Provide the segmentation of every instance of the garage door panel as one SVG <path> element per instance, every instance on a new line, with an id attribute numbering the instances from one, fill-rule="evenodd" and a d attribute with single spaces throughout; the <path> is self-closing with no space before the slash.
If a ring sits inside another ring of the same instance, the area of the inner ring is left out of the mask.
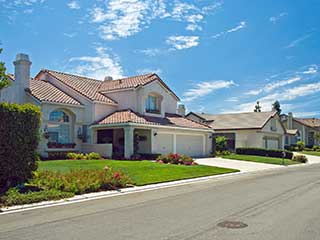
<path id="1" fill-rule="evenodd" d="M 203 136 L 187 135 L 177 135 L 176 140 L 176 144 L 177 144 L 176 148 L 176 152 L 178 153 L 187 155 L 192 156 L 202 156 L 203 154 Z"/>
<path id="2" fill-rule="evenodd" d="M 274 140 L 268 139 L 267 142 L 267 149 L 279 149 L 279 142 L 278 140 Z"/>
<path id="3" fill-rule="evenodd" d="M 157 151 L 156 152 L 160 154 L 164 154 L 173 153 L 173 134 L 158 133 L 156 140 L 157 139 L 156 147 Z"/>

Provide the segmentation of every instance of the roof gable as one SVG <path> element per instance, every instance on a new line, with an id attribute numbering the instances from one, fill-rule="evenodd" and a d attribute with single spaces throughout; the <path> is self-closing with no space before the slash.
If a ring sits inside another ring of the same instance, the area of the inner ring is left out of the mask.
<path id="1" fill-rule="evenodd" d="M 200 118 L 206 120 L 211 127 L 216 130 L 230 130 L 253 129 L 262 129 L 269 120 L 276 115 L 276 112 L 250 112 L 246 113 L 242 113 L 220 114 L 214 114 L 196 113 L 192 113 Z"/>
<path id="2" fill-rule="evenodd" d="M 101 102 L 112 104 L 116 104 L 116 102 L 110 98 L 99 92 L 100 87 L 103 82 L 101 81 L 85 77 L 69 74 L 55 71 L 51 70 L 42 70 L 41 72 L 37 74 L 36 79 L 42 71 L 47 73 L 64 84 L 80 94 L 84 96 L 92 101 L 96 101 Z"/>

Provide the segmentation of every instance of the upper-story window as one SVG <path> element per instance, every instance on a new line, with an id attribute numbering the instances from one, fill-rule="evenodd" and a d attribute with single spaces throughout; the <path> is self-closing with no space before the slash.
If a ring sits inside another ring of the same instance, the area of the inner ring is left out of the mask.
<path id="1" fill-rule="evenodd" d="M 147 113 L 151 113 L 160 114 L 161 112 L 161 97 L 156 95 L 148 95 L 146 102 L 146 111 Z"/>
<path id="2" fill-rule="evenodd" d="M 50 113 L 48 127 L 49 138 L 49 142 L 62 143 L 62 144 L 69 143 L 70 143 L 71 124 L 69 115 L 65 113 L 66 112 L 59 110 L 57 110 Z"/>
<path id="3" fill-rule="evenodd" d="M 271 131 L 277 131 L 276 121 L 277 120 L 273 118 L 272 120 L 271 118 L 271 126 L 270 127 Z"/>

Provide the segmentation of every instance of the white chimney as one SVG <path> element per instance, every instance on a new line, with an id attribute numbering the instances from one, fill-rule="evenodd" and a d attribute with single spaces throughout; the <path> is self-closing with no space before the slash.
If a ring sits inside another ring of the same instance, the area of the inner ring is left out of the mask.
<path id="1" fill-rule="evenodd" d="M 104 81 L 112 81 L 113 80 L 112 76 L 105 76 Z"/>
<path id="2" fill-rule="evenodd" d="M 17 102 L 20 103 L 24 103 L 25 101 L 25 90 L 30 88 L 30 67 L 32 63 L 31 62 L 28 55 L 26 54 L 21 53 L 16 55 L 16 59 L 13 63 L 15 67 L 14 73 L 15 79 L 14 85 L 16 86 L 15 90 L 17 95 Z"/>
<path id="3" fill-rule="evenodd" d="M 178 106 L 178 114 L 184 117 L 186 112 L 185 105 L 181 104 L 179 105 Z"/>

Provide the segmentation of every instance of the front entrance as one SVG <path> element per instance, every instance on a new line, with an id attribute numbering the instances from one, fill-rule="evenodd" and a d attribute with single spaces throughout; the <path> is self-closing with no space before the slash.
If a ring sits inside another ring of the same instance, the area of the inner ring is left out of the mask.
<path id="1" fill-rule="evenodd" d="M 124 130 L 120 128 L 118 129 L 108 129 L 98 130 L 97 133 L 97 143 L 100 144 L 104 144 L 109 143 L 107 144 L 112 144 L 112 157 L 116 159 L 120 159 L 124 158 Z"/>

